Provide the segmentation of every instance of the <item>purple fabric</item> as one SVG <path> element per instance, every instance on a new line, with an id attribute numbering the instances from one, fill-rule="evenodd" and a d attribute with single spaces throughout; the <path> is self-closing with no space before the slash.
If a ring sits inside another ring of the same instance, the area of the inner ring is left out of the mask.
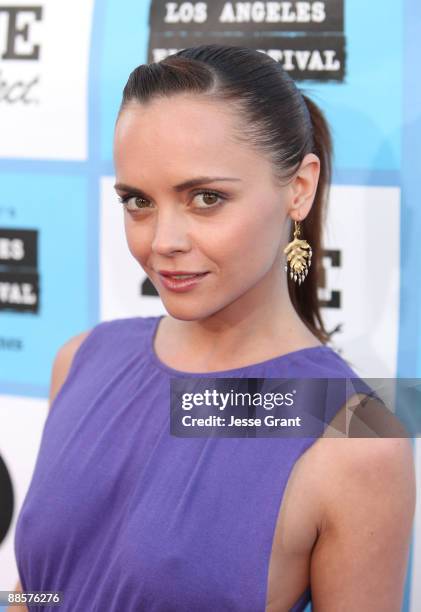
<path id="1" fill-rule="evenodd" d="M 170 376 L 303 378 L 352 377 L 358 376 L 333 349 L 325 346 L 300 350 L 246 367 L 214 373 L 184 373 L 162 364 L 153 350 L 153 340 L 160 317 L 138 317 L 98 323 L 76 353 L 68 377 L 56 397 L 45 424 L 33 476 L 16 525 L 15 552 L 23 591 L 60 590 L 65 594 L 61 612 L 95 611 L 200 612 L 264 612 L 269 560 L 276 520 L 286 483 L 296 461 L 317 438 L 178 438 L 169 434 L 169 390 Z M 309 586 L 290 610 L 301 612 L 312 599 Z M 30 610 L 53 610 L 57 608 L 37 605 Z"/>

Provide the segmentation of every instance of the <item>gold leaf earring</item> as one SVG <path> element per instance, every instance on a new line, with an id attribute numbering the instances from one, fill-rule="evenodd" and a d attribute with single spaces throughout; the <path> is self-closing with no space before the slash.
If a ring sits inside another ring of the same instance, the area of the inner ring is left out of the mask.
<path id="1" fill-rule="evenodd" d="M 287 262 L 289 263 L 290 269 L 290 278 L 296 282 L 298 280 L 299 285 L 304 281 L 308 273 L 311 263 L 312 251 L 311 247 L 307 241 L 299 238 L 300 234 L 300 221 L 294 221 L 295 225 L 294 233 L 294 237 L 292 241 L 288 243 L 283 252 L 287 255 Z M 285 264 L 285 271 L 288 272 L 288 264 Z"/>

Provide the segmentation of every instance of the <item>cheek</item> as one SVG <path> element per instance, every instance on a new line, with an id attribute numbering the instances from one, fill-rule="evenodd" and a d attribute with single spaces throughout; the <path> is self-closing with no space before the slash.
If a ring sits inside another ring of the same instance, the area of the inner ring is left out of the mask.
<path id="1" fill-rule="evenodd" d="M 212 251 L 225 267 L 231 265 L 243 268 L 246 260 L 248 269 L 261 267 L 263 263 L 272 263 L 273 259 L 280 247 L 282 221 L 276 211 L 266 209 L 262 207 L 262 209 L 243 217 L 237 216 L 224 224 L 218 231 L 213 233 L 212 246 Z"/>
<path id="2" fill-rule="evenodd" d="M 132 256 L 139 262 L 144 263 L 147 257 L 148 242 L 146 232 L 130 219 L 129 215 L 125 214 L 124 223 L 125 232 L 128 248 Z"/>

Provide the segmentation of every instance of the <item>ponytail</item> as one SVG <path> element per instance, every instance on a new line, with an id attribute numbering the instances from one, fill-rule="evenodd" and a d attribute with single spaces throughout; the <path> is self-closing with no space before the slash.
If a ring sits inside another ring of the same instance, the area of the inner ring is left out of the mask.
<path id="1" fill-rule="evenodd" d="M 332 157 L 333 147 L 329 129 L 323 114 L 317 105 L 305 95 L 301 94 L 309 112 L 312 126 L 312 151 L 320 160 L 320 175 L 314 201 L 309 213 L 301 223 L 301 237 L 309 242 L 312 249 L 312 263 L 305 281 L 300 286 L 288 277 L 288 285 L 290 298 L 299 316 L 312 333 L 316 335 L 323 344 L 328 343 L 331 334 L 326 331 L 320 311 L 320 306 L 318 298 L 318 287 L 323 286 L 324 282 L 322 263 L 322 230 L 325 222 L 332 170 Z M 289 240 L 293 240 L 293 228 L 292 226 Z"/>

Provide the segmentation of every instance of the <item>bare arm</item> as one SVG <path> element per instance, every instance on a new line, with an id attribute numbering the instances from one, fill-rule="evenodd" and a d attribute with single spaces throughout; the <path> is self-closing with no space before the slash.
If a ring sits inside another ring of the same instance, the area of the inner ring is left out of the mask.
<path id="1" fill-rule="evenodd" d="M 49 408 L 51 408 L 52 403 L 66 379 L 74 356 L 80 345 L 89 333 L 91 330 L 86 331 L 73 337 L 63 345 L 59 349 L 55 357 L 53 364 L 50 383 L 49 398 Z M 5 612 L 21 612 L 28 611 L 27 606 L 9 606 Z M 19 579 L 14 590 L 22 592 L 22 587 Z"/>
<path id="2" fill-rule="evenodd" d="M 326 479 L 323 488 L 323 523 L 311 559 L 311 578 L 313 612 L 401 612 L 416 496 L 413 451 L 407 438 L 350 438 L 326 440 L 322 456 L 323 468 Z"/>
<path id="3" fill-rule="evenodd" d="M 72 337 L 65 344 L 61 346 L 57 353 L 53 363 L 50 386 L 49 397 L 50 409 L 52 403 L 66 379 L 74 356 L 82 342 L 89 334 L 91 330 L 88 330 Z"/>

